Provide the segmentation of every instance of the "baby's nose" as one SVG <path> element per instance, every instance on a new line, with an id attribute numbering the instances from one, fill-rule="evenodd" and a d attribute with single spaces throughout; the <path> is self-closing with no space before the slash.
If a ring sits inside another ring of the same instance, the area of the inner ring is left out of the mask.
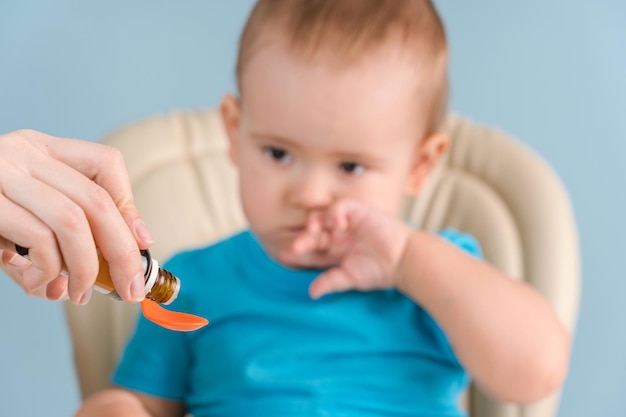
<path id="1" fill-rule="evenodd" d="M 316 209 L 328 207 L 332 203 L 334 196 L 334 191 L 330 179 L 321 174 L 309 173 L 311 174 L 304 175 L 297 181 L 293 184 L 293 188 L 291 194 L 293 203 L 306 209 Z"/>

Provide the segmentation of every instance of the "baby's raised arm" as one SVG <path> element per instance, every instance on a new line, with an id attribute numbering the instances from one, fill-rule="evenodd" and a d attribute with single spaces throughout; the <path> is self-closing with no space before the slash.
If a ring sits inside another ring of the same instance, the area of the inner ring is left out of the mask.
<path id="1" fill-rule="evenodd" d="M 442 327 L 461 362 L 484 392 L 501 401 L 520 403 L 527 403 L 539 400 L 555 390 L 563 383 L 568 367 L 570 344 L 570 336 L 554 310 L 543 296 L 528 284 L 511 279 L 487 263 L 466 254 L 441 238 L 421 231 L 415 231 L 410 238 L 397 274 L 397 288 L 415 300 L 429 312 Z"/>
<path id="2" fill-rule="evenodd" d="M 546 299 L 530 285 L 511 279 L 488 264 L 467 254 L 439 236 L 413 229 L 402 221 L 383 215 L 356 202 L 340 201 L 322 215 L 311 217 L 312 226 L 295 242 L 292 251 L 282 255 L 290 264 L 334 265 L 311 283 L 310 290 L 312 297 L 317 298 L 327 293 L 354 289 L 363 291 L 394 287 L 412 299 L 430 313 L 444 331 L 460 361 L 483 391 L 502 401 L 525 403 L 536 401 L 554 391 L 562 384 L 567 371 L 570 347 L 570 335 Z"/>
<path id="3" fill-rule="evenodd" d="M 139 248 L 147 248 L 153 241 L 134 204 L 127 173 L 121 153 L 112 147 L 85 141 L 54 137 L 30 129 L 0 135 L 0 266 L 26 293 L 52 299 L 70 298 L 74 303 L 86 303 L 90 297 L 98 269 L 97 248 L 108 262 L 113 281 L 120 296 L 127 301 L 138 301 L 143 298 L 144 280 Z M 29 249 L 30 262 L 15 252 L 15 244 Z M 60 274 L 65 265 L 69 278 Z"/>

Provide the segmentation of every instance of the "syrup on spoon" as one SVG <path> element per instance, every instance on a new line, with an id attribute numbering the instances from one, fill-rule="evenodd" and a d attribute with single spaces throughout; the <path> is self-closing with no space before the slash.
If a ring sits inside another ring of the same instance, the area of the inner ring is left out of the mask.
<path id="1" fill-rule="evenodd" d="M 144 317 L 160 326 L 170 330 L 185 332 L 197 330 L 205 326 L 209 323 L 207 319 L 187 313 L 176 312 L 165 309 L 155 302 L 146 298 L 141 303 L 141 307 Z"/>

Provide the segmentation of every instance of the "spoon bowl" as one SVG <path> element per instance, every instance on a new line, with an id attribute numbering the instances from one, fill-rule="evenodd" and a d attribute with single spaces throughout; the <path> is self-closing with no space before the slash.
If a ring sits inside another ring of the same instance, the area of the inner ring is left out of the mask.
<path id="1" fill-rule="evenodd" d="M 209 323 L 207 319 L 197 316 L 191 314 L 171 311 L 164 308 L 157 303 L 148 299 L 144 299 L 141 303 L 141 307 L 144 317 L 160 326 L 173 331 L 187 332 L 199 329 L 205 326 Z"/>

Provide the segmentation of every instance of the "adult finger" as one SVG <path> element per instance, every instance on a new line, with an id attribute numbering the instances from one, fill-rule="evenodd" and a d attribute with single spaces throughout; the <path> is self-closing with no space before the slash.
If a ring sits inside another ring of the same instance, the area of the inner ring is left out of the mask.
<path id="1" fill-rule="evenodd" d="M 26 258 L 10 250 L 0 250 L 0 267 L 16 283 L 23 288 L 22 284 L 23 280 L 22 274 L 32 263 Z M 38 296 L 53 301 L 60 301 L 69 299 L 67 287 L 68 287 L 68 277 L 65 275 L 60 275 L 51 281 L 44 287 L 39 286 L 36 290 L 29 292 L 29 295 Z"/>
<path id="2" fill-rule="evenodd" d="M 47 139 L 46 150 L 51 157 L 73 168 L 105 189 L 117 207 L 142 249 L 148 248 L 153 242 L 152 236 L 143 222 L 139 213 L 134 204 L 130 182 L 123 156 L 119 150 L 110 146 L 73 139 L 63 138 L 55 138 L 54 142 Z"/>
<path id="3" fill-rule="evenodd" d="M 3 255 L 6 261 L 14 260 L 12 267 L 20 270 L 18 284 L 29 294 L 36 293 L 58 275 L 62 268 L 62 258 L 57 246 L 56 239 L 50 228 L 30 212 L 6 197 L 6 195 L 0 192 L 0 217 L 0 249 L 12 251 Z M 15 254 L 15 242 L 25 247 L 33 247 L 32 256 L 33 262 L 25 262 Z M 15 272 L 12 276 L 15 280 L 17 276 Z"/>
<path id="4" fill-rule="evenodd" d="M 68 286 L 69 277 L 65 275 L 60 275 L 49 283 L 46 287 L 46 299 L 53 301 L 61 301 L 69 299 Z"/>
<path id="5" fill-rule="evenodd" d="M 5 250 L 1 250 L 0 253 L 0 267 L 17 285 L 23 289 L 23 279 L 22 275 L 24 270 L 30 265 L 30 261 L 23 258 L 19 255 L 13 252 Z M 31 292 L 24 291 L 30 295 L 37 296 L 45 298 L 45 288 L 40 287 L 36 290 Z M 17 264 L 10 261 L 14 259 L 19 259 Z"/>
<path id="6" fill-rule="evenodd" d="M 29 204 L 29 208 L 55 231 L 66 264 L 71 277 L 69 290 L 72 300 L 76 299 L 75 294 L 81 293 L 85 296 L 88 288 L 82 276 L 76 277 L 76 271 L 81 269 L 84 253 L 80 251 L 65 250 L 73 245 L 70 241 L 76 234 L 76 230 L 68 235 L 58 227 L 68 223 L 72 226 L 72 219 L 76 219 L 80 223 L 81 214 L 85 217 L 95 244 L 109 264 L 109 271 L 120 296 L 127 301 L 138 301 L 144 297 L 144 281 L 139 247 L 148 247 L 152 241 L 133 203 L 127 173 L 120 153 L 111 147 L 71 139 L 59 138 L 52 140 L 44 137 L 45 151 L 37 155 L 41 160 L 31 166 L 29 174 L 45 183 L 69 198 L 77 207 L 72 211 L 77 217 L 69 217 L 59 212 L 60 219 L 55 219 L 48 208 L 42 208 L 40 204 Z M 77 230 L 85 230 L 81 226 Z"/>
<path id="7" fill-rule="evenodd" d="M 3 174 L 3 180 L 9 179 L 2 186 L 2 193 L 0 197 L 0 204 L 7 213 L 11 213 L 11 218 L 17 220 L 14 225 L 6 224 L 5 220 L 0 220 L 0 230 L 4 236 L 4 249 L 15 249 L 9 246 L 12 242 L 29 249 L 29 258 L 33 263 L 22 275 L 22 285 L 26 291 L 30 293 L 47 284 L 59 275 L 65 264 L 68 271 L 73 277 L 70 282 L 69 295 L 74 303 L 86 303 L 85 295 L 93 285 L 98 270 L 97 253 L 89 224 L 81 208 L 65 195 L 41 181 L 16 171 Z M 79 257 L 81 262 L 74 262 L 72 256 Z"/>

